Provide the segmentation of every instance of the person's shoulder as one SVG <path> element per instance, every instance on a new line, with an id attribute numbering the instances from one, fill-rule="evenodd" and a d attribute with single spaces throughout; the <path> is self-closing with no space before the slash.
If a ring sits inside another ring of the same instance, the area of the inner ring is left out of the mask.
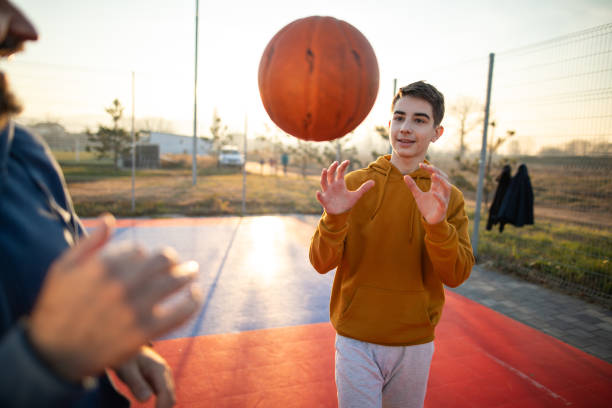
<path id="1" fill-rule="evenodd" d="M 451 193 L 449 202 L 449 206 L 451 207 L 455 207 L 458 205 L 464 205 L 464 196 L 462 191 L 457 187 L 451 183 Z"/>
<path id="2" fill-rule="evenodd" d="M 29 129 L 21 125 L 15 124 L 14 127 L 14 141 L 17 147 L 20 147 L 26 145 L 29 149 L 35 146 L 45 151 L 46 144 L 44 140 L 40 136 L 33 132 Z"/>

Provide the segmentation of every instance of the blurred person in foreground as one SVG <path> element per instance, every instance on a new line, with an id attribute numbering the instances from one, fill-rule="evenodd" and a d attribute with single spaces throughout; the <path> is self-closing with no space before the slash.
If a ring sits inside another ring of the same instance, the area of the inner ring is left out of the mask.
<path id="1" fill-rule="evenodd" d="M 201 298 L 193 282 L 199 268 L 195 262 L 179 263 L 175 253 L 169 248 L 153 255 L 133 246 L 106 248 L 114 223 L 111 215 L 101 217 L 94 232 L 88 237 L 74 210 L 60 169 L 44 142 L 12 122 L 11 117 L 22 110 L 9 89 L 4 74 L 0 73 L 0 260 L 0 362 L 0 407 L 129 407 L 129 401 L 115 390 L 106 370 L 113 370 L 138 400 L 145 401 L 156 395 L 156 407 L 171 407 L 175 401 L 172 377 L 165 360 L 145 344 L 151 340 L 168 332 L 184 322 L 198 310 Z M 0 0 L 0 56 L 5 58 L 21 50 L 25 42 L 37 40 L 37 32 L 25 16 L 8 1 Z M 178 296 L 173 303 L 163 301 L 171 294 Z"/>

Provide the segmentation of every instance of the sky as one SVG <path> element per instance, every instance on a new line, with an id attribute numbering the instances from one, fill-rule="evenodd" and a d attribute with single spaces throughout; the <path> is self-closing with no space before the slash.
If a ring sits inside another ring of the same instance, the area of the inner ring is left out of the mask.
<path id="1" fill-rule="evenodd" d="M 277 31 L 293 20 L 312 15 L 329 15 L 346 21 L 358 28 L 369 40 L 377 56 L 380 72 L 379 96 L 370 114 L 356 133 L 371 133 L 374 126 L 388 124 L 394 77 L 402 85 L 421 79 L 428 80 L 445 93 L 448 102 L 465 94 L 484 100 L 488 54 L 517 48 L 540 41 L 612 22 L 612 4 L 607 0 L 520 0 L 506 1 L 474 0 L 470 1 L 434 0 L 423 2 L 384 0 L 315 0 L 203 1 L 199 5 L 198 110 L 198 134 L 206 135 L 215 109 L 231 131 L 242 132 L 248 116 L 248 133 L 252 136 L 274 128 L 261 103 L 257 82 L 258 65 L 265 46 Z M 70 0 L 15 0 L 15 4 L 30 17 L 41 35 L 38 42 L 27 45 L 25 52 L 0 65 L 9 75 L 14 90 L 25 104 L 23 117 L 29 120 L 55 120 L 74 132 L 109 121 L 104 109 L 117 97 L 126 108 L 126 116 L 132 113 L 132 71 L 134 75 L 135 118 L 162 118 L 176 134 L 193 134 L 195 12 L 196 0 L 116 0 L 94 1 Z"/>

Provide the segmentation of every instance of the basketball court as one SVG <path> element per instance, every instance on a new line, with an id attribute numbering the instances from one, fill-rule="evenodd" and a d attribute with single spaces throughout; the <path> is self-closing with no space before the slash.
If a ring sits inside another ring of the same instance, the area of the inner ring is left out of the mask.
<path id="1" fill-rule="evenodd" d="M 177 407 L 336 407 L 334 376 L 334 330 L 329 322 L 328 305 L 333 273 L 321 276 L 308 263 L 308 245 L 319 217 L 294 215 L 290 216 L 272 216 L 119 220 L 114 241 L 133 240 L 152 250 L 166 245 L 175 247 L 184 259 L 194 259 L 200 263 L 200 283 L 205 299 L 200 313 L 185 326 L 165 338 L 155 342 L 155 349 L 164 356 L 173 369 L 177 392 Z M 447 291 L 447 301 L 441 322 L 436 331 L 435 349 L 425 406 L 429 408 L 448 407 L 609 407 L 612 399 L 612 365 L 451 291 Z"/>

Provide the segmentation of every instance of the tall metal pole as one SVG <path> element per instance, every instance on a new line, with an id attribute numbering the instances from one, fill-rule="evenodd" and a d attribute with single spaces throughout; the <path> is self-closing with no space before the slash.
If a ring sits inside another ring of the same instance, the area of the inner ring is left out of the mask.
<path id="1" fill-rule="evenodd" d="M 197 92 L 198 60 L 198 28 L 199 6 L 199 0 L 196 0 L 195 28 L 195 53 L 194 86 L 194 108 L 193 131 L 193 141 L 192 164 L 192 185 L 196 186 L 197 180 Z"/>
<path id="2" fill-rule="evenodd" d="M 476 204 L 472 237 L 472 245 L 474 257 L 477 257 L 478 252 L 479 229 L 481 210 L 481 206 L 483 191 L 484 177 L 487 149 L 487 135 L 489 116 L 490 101 L 495 53 L 489 53 L 489 65 L 487 91 L 485 108 L 484 125 L 481 151 L 479 165 L 479 173 L 477 191 Z"/>
<path id="3" fill-rule="evenodd" d="M 248 123 L 248 117 L 249 116 L 245 115 L 244 132 L 244 138 L 243 149 L 244 153 L 243 174 L 243 179 L 242 200 L 242 216 L 246 215 L 246 174 L 247 152 L 247 145 Z"/>
<path id="4" fill-rule="evenodd" d="M 397 78 L 394 78 L 393 83 L 393 95 L 392 97 L 394 98 L 397 91 Z M 391 154 L 393 153 L 393 149 L 390 142 L 391 142 L 389 139 L 389 149 L 388 153 Z M 390 128 L 389 130 L 389 138 L 390 136 Z"/>
<path id="5" fill-rule="evenodd" d="M 135 180 L 136 152 L 135 129 L 135 73 L 136 72 L 132 71 L 132 108 L 131 127 L 132 149 L 132 184 L 131 182 L 132 192 L 131 211 L 134 212 L 135 210 Z"/>

